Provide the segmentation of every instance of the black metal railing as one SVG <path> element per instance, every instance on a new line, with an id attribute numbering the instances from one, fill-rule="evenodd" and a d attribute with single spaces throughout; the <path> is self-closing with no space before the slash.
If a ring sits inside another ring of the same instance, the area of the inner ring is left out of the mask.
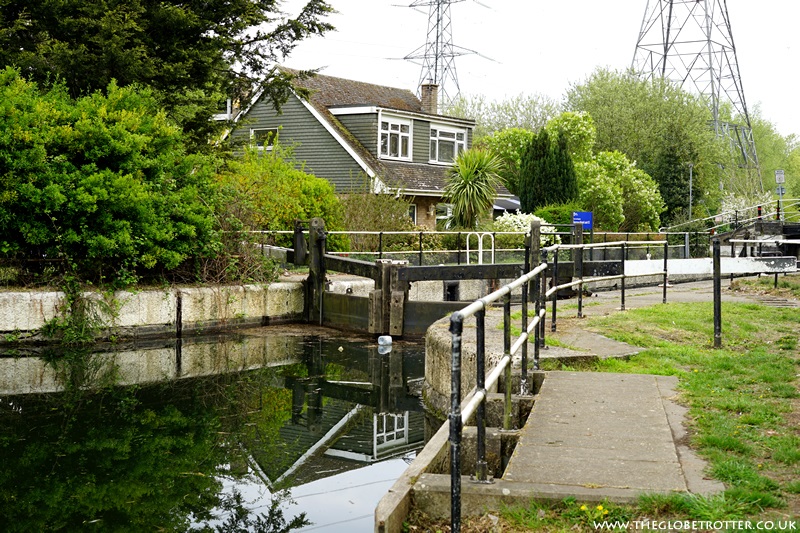
<path id="1" fill-rule="evenodd" d="M 511 363 L 514 355 L 523 348 L 522 361 L 521 393 L 528 394 L 527 347 L 528 339 L 533 332 L 534 338 L 534 369 L 538 369 L 541 325 L 545 315 L 545 306 L 537 301 L 537 312 L 532 321 L 528 322 L 527 309 L 523 309 L 521 320 L 521 334 L 512 346 L 511 341 L 511 292 L 520 288 L 523 295 L 528 294 L 530 281 L 535 280 L 542 284 L 547 263 L 539 265 L 519 278 L 451 315 L 450 330 L 452 336 L 451 373 L 451 411 L 449 416 L 450 430 L 451 482 L 451 532 L 460 531 L 461 513 L 461 439 L 463 426 L 475 414 L 477 430 L 477 463 L 475 471 L 475 481 L 479 483 L 489 482 L 487 470 L 485 438 L 485 404 L 488 390 L 498 383 L 502 374 L 505 381 L 503 419 L 504 429 L 511 429 L 512 393 Z M 503 356 L 489 374 L 485 376 L 485 314 L 488 306 L 502 299 L 503 305 Z M 476 320 L 476 386 L 466 398 L 462 408 L 461 375 L 462 336 L 465 320 L 473 316 Z M 533 289 L 534 298 L 539 298 L 542 292 Z"/>

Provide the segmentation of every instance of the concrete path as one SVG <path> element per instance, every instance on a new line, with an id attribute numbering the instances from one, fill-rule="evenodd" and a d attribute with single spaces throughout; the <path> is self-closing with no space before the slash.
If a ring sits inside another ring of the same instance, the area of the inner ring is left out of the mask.
<path id="1" fill-rule="evenodd" d="M 705 480 L 696 468 L 699 464 L 695 459 L 682 465 L 682 457 L 690 460 L 688 447 L 679 451 L 676 435 L 682 436 L 682 411 L 673 407 L 677 378 L 647 375 L 596 373 L 548 372 L 538 398 L 525 426 L 503 477 L 504 481 L 525 483 L 541 497 L 559 499 L 571 496 L 581 499 L 597 500 L 632 501 L 641 493 L 695 492 L 708 493 L 723 490 L 721 484 Z"/>

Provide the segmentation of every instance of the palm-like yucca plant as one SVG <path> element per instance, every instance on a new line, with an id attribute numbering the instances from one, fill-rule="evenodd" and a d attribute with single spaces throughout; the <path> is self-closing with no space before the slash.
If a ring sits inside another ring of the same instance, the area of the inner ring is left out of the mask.
<path id="1" fill-rule="evenodd" d="M 480 217 L 491 209 L 501 181 L 499 174 L 502 168 L 502 161 L 494 154 L 485 150 L 473 148 L 462 152 L 456 158 L 452 167 L 448 169 L 447 182 L 443 192 L 443 199 L 452 205 L 452 214 L 449 221 L 450 226 L 472 229 L 476 227 Z"/>

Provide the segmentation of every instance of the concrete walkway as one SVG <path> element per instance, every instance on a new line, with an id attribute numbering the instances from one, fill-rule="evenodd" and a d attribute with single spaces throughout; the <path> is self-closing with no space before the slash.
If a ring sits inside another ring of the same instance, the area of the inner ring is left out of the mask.
<path id="1" fill-rule="evenodd" d="M 542 497 L 559 498 L 570 497 L 632 501 L 640 493 L 677 491 L 707 494 L 723 490 L 723 484 L 704 478 L 703 471 L 705 464 L 686 445 L 685 416 L 686 408 L 677 403 L 677 378 L 664 376 L 577 372 L 547 372 L 544 382 L 504 475 L 503 480 L 528 484 Z M 623 357 L 638 353 L 639 348 L 581 329 L 581 320 L 576 318 L 576 299 L 559 301 L 561 319 L 555 333 L 546 332 L 563 345 L 542 350 L 541 358 Z M 706 281 L 667 286 L 667 302 L 695 303 L 713 301 L 712 282 Z M 592 297 L 584 297 L 583 316 L 601 316 L 621 311 L 619 291 L 593 293 Z M 626 291 L 626 310 L 662 304 L 663 287 L 644 287 Z M 754 297 L 730 291 L 728 280 L 724 280 L 722 288 L 723 302 L 752 302 Z"/>
<path id="2" fill-rule="evenodd" d="M 541 498 L 561 499 L 570 496 L 594 501 L 605 498 L 615 501 L 633 501 L 641 493 L 692 492 L 711 493 L 723 489 L 721 484 L 705 480 L 696 467 L 701 465 L 681 443 L 683 431 L 681 426 L 683 411 L 673 403 L 677 378 L 647 375 L 596 373 L 548 372 L 538 398 L 525 426 L 503 477 L 504 481 L 528 484 Z M 682 457 L 690 461 L 683 465 Z"/>

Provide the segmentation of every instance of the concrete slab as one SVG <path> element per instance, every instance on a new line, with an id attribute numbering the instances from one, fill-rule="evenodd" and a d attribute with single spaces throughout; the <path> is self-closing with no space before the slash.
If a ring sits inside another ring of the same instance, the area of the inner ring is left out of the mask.
<path id="1" fill-rule="evenodd" d="M 520 438 L 503 477 L 505 481 L 559 487 L 558 492 L 576 492 L 581 488 L 592 488 L 601 499 L 604 489 L 631 489 L 630 496 L 642 493 L 686 492 L 690 490 L 676 445 L 667 412 L 678 379 L 664 376 L 600 373 L 548 372 L 536 403 L 521 433 Z M 621 497 L 616 490 L 608 496 Z"/>

